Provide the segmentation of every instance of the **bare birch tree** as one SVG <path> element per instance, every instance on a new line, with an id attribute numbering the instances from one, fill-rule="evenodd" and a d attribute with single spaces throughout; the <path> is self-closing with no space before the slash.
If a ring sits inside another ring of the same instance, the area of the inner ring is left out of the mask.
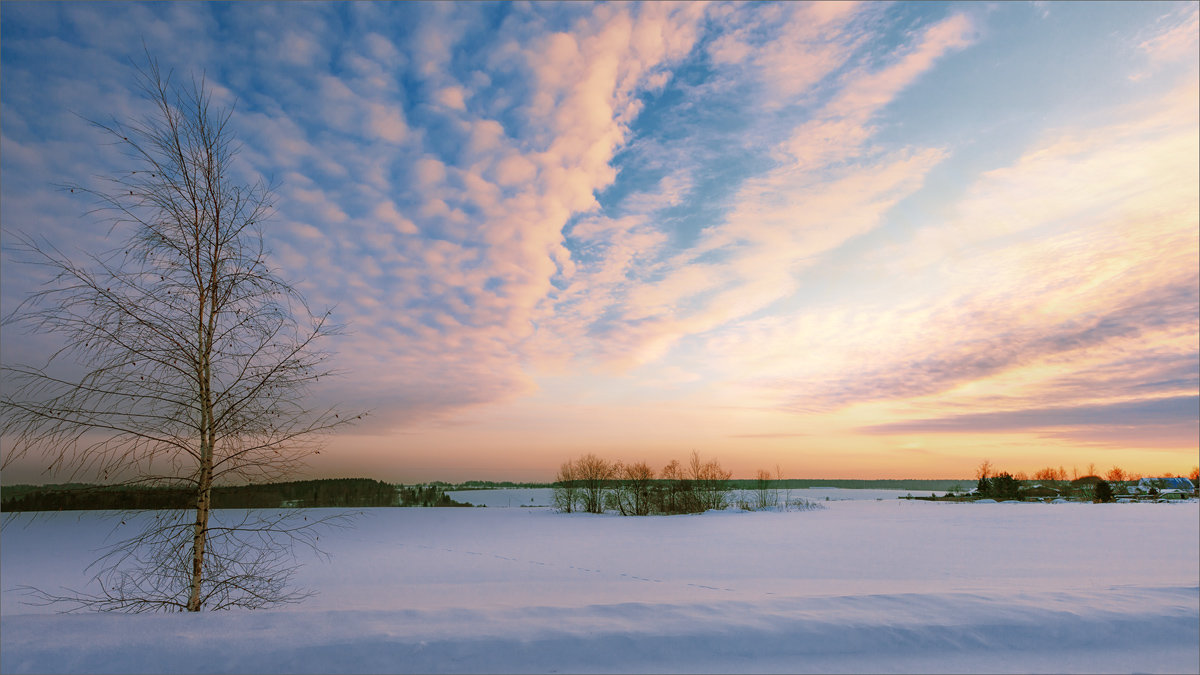
<path id="1" fill-rule="evenodd" d="M 187 512 L 160 513 L 142 520 L 149 525 L 100 560 L 100 593 L 68 596 L 85 607 L 134 611 L 266 606 L 302 597 L 288 590 L 295 542 L 313 542 L 312 523 L 284 515 L 211 518 L 211 493 L 214 483 L 274 481 L 294 471 L 308 454 L 319 452 L 318 436 L 359 416 L 305 407 L 303 395 L 311 383 L 331 374 L 318 342 L 336 332 L 328 313 L 313 315 L 298 292 L 268 267 L 260 226 L 272 211 L 272 192 L 265 183 L 239 184 L 231 164 L 239 148 L 229 125 L 231 110 L 215 108 L 203 78 L 180 87 L 152 61 L 138 72 L 138 82 L 155 111 L 141 120 L 93 124 L 124 150 L 133 168 L 89 186 L 73 184 L 63 188 L 95 200 L 93 213 L 108 219 L 113 234 L 129 233 L 121 245 L 78 264 L 51 245 L 20 235 L 18 248 L 31 262 L 49 270 L 54 278 L 4 319 L 33 333 L 57 335 L 63 345 L 41 366 L 3 365 L 4 392 L 0 397 L 0 431 L 9 445 L 4 464 L 23 457 L 44 457 L 50 472 L 146 484 L 185 486 L 194 494 L 194 507 Z"/>
<path id="2" fill-rule="evenodd" d="M 764 469 L 760 469 L 756 472 L 754 495 L 755 499 L 753 505 L 756 510 L 764 510 L 776 504 L 776 496 L 772 494 L 771 485 L 771 473 Z"/>
<path id="3" fill-rule="evenodd" d="M 781 468 L 777 463 L 775 469 L 776 483 L 777 487 L 775 493 L 776 502 L 782 502 L 781 506 L 784 511 L 789 510 L 791 498 L 790 496 L 791 492 L 784 480 Z"/>
<path id="4" fill-rule="evenodd" d="M 569 460 L 562 464 L 555 478 L 553 489 L 553 500 L 556 508 L 561 512 L 570 513 L 574 511 L 578 496 L 579 489 L 574 461 Z"/>
<path id="5" fill-rule="evenodd" d="M 641 516 L 650 514 L 652 506 L 652 492 L 654 477 L 654 471 L 643 461 L 634 463 L 619 465 L 617 472 L 617 486 L 615 491 L 618 510 L 623 515 L 634 515 Z"/>
<path id="6" fill-rule="evenodd" d="M 574 464 L 576 481 L 579 487 L 583 510 L 589 513 L 602 513 L 605 505 L 605 496 L 610 488 L 610 484 L 616 473 L 613 463 L 589 453 L 576 460 Z"/>
<path id="7" fill-rule="evenodd" d="M 678 460 L 673 459 L 662 470 L 660 474 L 663 485 L 661 508 L 665 513 L 677 513 L 689 511 L 692 494 L 690 483 L 687 479 L 683 468 Z"/>
<path id="8" fill-rule="evenodd" d="M 688 468 L 688 475 L 693 482 L 694 489 L 698 499 L 700 511 L 724 509 L 727 505 L 730 491 L 729 482 L 732 476 L 731 472 L 723 470 L 716 458 L 703 463 L 697 451 L 692 451 Z"/>

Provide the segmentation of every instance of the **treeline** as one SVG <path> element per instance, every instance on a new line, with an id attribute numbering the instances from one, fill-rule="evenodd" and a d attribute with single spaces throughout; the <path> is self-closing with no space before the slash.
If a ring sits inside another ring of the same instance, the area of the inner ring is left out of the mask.
<path id="1" fill-rule="evenodd" d="M 441 485 L 428 484 L 413 486 L 400 486 L 398 490 L 399 506 L 406 507 L 468 507 L 472 505 L 455 501 L 448 496 Z"/>
<path id="2" fill-rule="evenodd" d="M 397 489 L 393 486 L 378 480 L 346 478 L 235 486 L 216 486 L 212 492 L 213 508 L 346 507 L 384 507 L 397 505 Z M 194 507 L 194 492 L 178 487 L 74 485 L 54 486 L 4 488 L 0 509 L 7 512 L 24 511 L 182 509 Z"/>
<path id="3" fill-rule="evenodd" d="M 463 491 L 472 490 L 495 489 L 513 489 L 536 488 L 545 488 L 552 487 L 552 483 L 538 482 L 489 481 L 473 480 L 460 483 L 446 483 L 438 481 L 430 483 L 448 490 Z"/>
<path id="4" fill-rule="evenodd" d="M 1094 463 L 1088 465 L 1081 477 L 1079 468 L 1074 466 L 1069 476 L 1065 466 L 1053 467 L 1049 466 L 1038 470 L 1029 475 L 1021 470 L 1012 475 L 1018 480 L 1023 482 L 1036 481 L 1046 481 L 1063 483 L 1084 478 L 1102 478 L 1107 482 L 1115 484 L 1122 483 L 1135 482 L 1146 476 L 1136 472 L 1127 471 L 1115 465 L 1102 474 Z M 1186 476 L 1194 483 L 1200 480 L 1200 467 L 1194 466 Z M 977 471 L 977 477 L 985 475 L 991 467 L 991 462 L 985 459 Z M 1168 472 L 1160 476 L 1164 478 L 1176 477 L 1174 473 Z M 1181 472 L 1178 477 L 1186 477 Z"/>
<path id="5" fill-rule="evenodd" d="M 1126 471 L 1115 465 L 1101 476 L 1094 463 L 1088 466 L 1084 475 L 1080 476 L 1077 467 L 1069 475 L 1064 466 L 1039 469 L 1031 475 L 1024 472 L 1011 473 L 997 470 L 989 460 L 984 460 L 977 469 L 975 489 L 971 492 L 973 497 L 1001 500 L 1015 500 L 1061 498 L 1097 502 L 1110 502 L 1124 495 L 1130 494 L 1132 484 L 1144 478 L 1139 474 Z M 1194 484 L 1200 477 L 1200 468 L 1193 467 L 1189 478 Z M 1151 487 L 1151 492 L 1157 495 L 1157 488 Z M 1161 478 L 1174 478 L 1169 473 Z"/>
<path id="6" fill-rule="evenodd" d="M 962 485 L 971 481 L 948 479 L 814 479 L 770 478 L 770 485 L 776 489 L 802 489 L 821 488 L 932 491 L 942 492 L 961 489 Z M 754 490 L 760 488 L 761 478 L 754 479 L 733 479 L 730 484 L 735 490 Z"/>
<path id="7" fill-rule="evenodd" d="M 177 488 L 116 486 L 84 484 L 42 486 L 14 495 L 5 487 L 0 508 L 3 512 L 42 511 L 101 510 L 148 509 L 184 509 L 195 507 L 195 499 L 183 490 Z"/>

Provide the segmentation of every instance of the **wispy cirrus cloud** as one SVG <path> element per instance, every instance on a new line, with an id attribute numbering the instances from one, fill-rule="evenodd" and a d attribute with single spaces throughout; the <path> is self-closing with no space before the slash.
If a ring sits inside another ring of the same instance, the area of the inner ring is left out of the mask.
<path id="1" fill-rule="evenodd" d="M 1172 445 L 1191 447 L 1196 427 L 1200 422 L 1200 396 L 1181 396 L 1102 404 L 964 414 L 933 419 L 915 420 L 864 427 L 860 431 L 876 434 L 1018 432 L 1035 431 L 1070 438 L 1076 435 L 1085 440 L 1107 440 L 1112 444 L 1123 445 L 1129 442 L 1130 434 L 1121 430 L 1156 437 L 1157 442 L 1170 441 Z"/>
<path id="2" fill-rule="evenodd" d="M 1139 43 L 1138 46 L 1155 64 L 1185 62 L 1195 53 L 1200 35 L 1200 9 L 1194 4 L 1183 3 L 1177 6 L 1174 11 L 1163 16 L 1150 31 L 1150 35 Z"/>
<path id="3" fill-rule="evenodd" d="M 1197 257 L 1196 162 L 1200 149 L 1195 126 L 1195 85 L 1186 85 L 1138 108 L 1126 108 L 1099 126 L 1056 131 L 1009 166 L 982 174 L 947 221 L 917 229 L 909 242 L 876 251 L 861 270 L 898 280 L 895 288 L 849 306 L 799 312 L 791 319 L 767 318 L 714 338 L 708 352 L 729 357 L 755 399 L 798 412 L 830 411 L 857 404 L 892 400 L 909 420 L 870 427 L 876 433 L 916 433 L 941 427 L 922 420 L 955 420 L 953 428 L 966 430 L 972 421 L 1029 419 L 1021 411 L 1064 406 L 1139 406 L 1141 401 L 1195 392 L 1200 283 L 1194 264 Z M 982 412 L 944 417 L 956 409 Z"/>
<path id="4" fill-rule="evenodd" d="M 807 4 L 797 8 L 783 31 L 800 40 L 798 50 L 820 52 L 811 72 L 797 74 L 788 58 L 763 57 L 740 42 L 752 29 L 744 25 L 714 42 L 715 60 L 770 84 L 789 83 L 781 92 L 769 86 L 766 100 L 775 106 L 798 99 L 816 98 L 811 89 L 834 71 L 845 70 L 829 102 L 803 114 L 784 142 L 765 148 L 773 167 L 760 176 L 747 178 L 724 206 L 724 216 L 700 232 L 692 245 L 680 246 L 654 226 L 651 212 L 603 222 L 607 240 L 623 243 L 610 249 L 587 248 L 592 225 L 571 234 L 593 258 L 559 300 L 553 312 L 571 344 L 589 344 L 589 353 L 616 364 L 637 365 L 662 357 L 680 338 L 703 333 L 766 308 L 798 291 L 794 272 L 847 241 L 877 226 L 886 210 L 921 185 L 923 177 L 942 157 L 940 150 L 927 148 L 884 149 L 870 146 L 873 116 L 942 54 L 967 44 L 970 21 L 956 14 L 921 31 L 890 61 L 857 65 L 847 62 L 869 35 L 854 25 L 855 7 L 831 11 Z M 822 28 L 854 34 L 847 44 L 828 38 Z M 756 18 L 769 27 L 773 14 L 786 10 L 777 6 Z M 684 176 L 701 169 L 684 165 Z"/>

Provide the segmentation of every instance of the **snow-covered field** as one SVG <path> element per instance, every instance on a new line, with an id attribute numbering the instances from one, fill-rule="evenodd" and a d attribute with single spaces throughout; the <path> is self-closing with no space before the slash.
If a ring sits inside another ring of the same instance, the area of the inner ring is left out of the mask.
<path id="1" fill-rule="evenodd" d="M 264 611 L 163 615 L 65 615 L 23 604 L 17 585 L 83 587 L 83 567 L 110 528 L 99 513 L 55 514 L 30 523 L 8 522 L 0 537 L 0 670 L 6 672 L 1198 672 L 1200 664 L 1200 504 L 953 504 L 884 499 L 830 500 L 824 510 L 797 512 L 711 512 L 703 515 L 634 518 L 556 513 L 548 508 L 520 508 L 539 495 L 492 495 L 512 508 L 368 509 L 354 527 L 321 536 L 329 561 L 307 555 L 299 581 L 320 594 L 299 605 Z"/>
<path id="2" fill-rule="evenodd" d="M 517 488 L 452 491 L 446 493 L 455 501 L 480 506 L 499 508 L 549 506 L 553 504 L 553 490 L 549 488 Z M 923 497 L 932 494 L 940 496 L 946 493 L 941 492 L 865 489 L 845 489 L 833 487 L 817 487 L 801 489 L 780 490 L 778 495 L 791 501 L 802 499 L 814 502 L 853 500 L 890 500 L 904 497 L 910 494 L 915 497 Z M 752 502 L 755 497 L 753 492 L 734 491 L 732 496 L 735 501 L 740 498 Z"/>

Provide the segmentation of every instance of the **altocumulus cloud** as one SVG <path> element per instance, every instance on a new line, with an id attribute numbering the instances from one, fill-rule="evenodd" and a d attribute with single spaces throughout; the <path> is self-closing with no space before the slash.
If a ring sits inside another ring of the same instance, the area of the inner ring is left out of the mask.
<path id="1" fill-rule="evenodd" d="M 122 166 L 80 116 L 129 118 L 147 112 L 131 86 L 129 62 L 143 60 L 142 43 L 180 78 L 202 73 L 222 104 L 237 102 L 232 121 L 243 143 L 237 171 L 279 184 L 277 210 L 265 233 L 274 258 L 316 306 L 331 306 L 351 330 L 337 345 L 343 378 L 319 394 L 373 410 L 375 430 L 449 420 L 462 411 L 529 400 L 551 377 L 564 378 L 554 391 L 579 392 L 623 377 L 622 401 L 652 405 L 685 391 L 698 410 L 735 406 L 779 416 L 769 429 L 729 428 L 722 436 L 748 442 L 807 437 L 804 419 L 870 405 L 889 418 L 877 425 L 845 424 L 870 434 L 1038 428 L 1084 436 L 1087 429 L 1185 424 L 1195 420 L 1197 313 L 1197 13 L 1194 5 L 984 6 L 975 4 L 423 3 L 6 4 L 3 19 L 3 223 L 72 249 L 105 249 L 108 226 L 82 214 L 89 206 L 51 186 Z M 4 264 L 0 300 L 10 308 L 39 281 L 35 270 Z M 36 339 L 5 334 L 4 359 L 34 357 L 44 348 Z"/>

